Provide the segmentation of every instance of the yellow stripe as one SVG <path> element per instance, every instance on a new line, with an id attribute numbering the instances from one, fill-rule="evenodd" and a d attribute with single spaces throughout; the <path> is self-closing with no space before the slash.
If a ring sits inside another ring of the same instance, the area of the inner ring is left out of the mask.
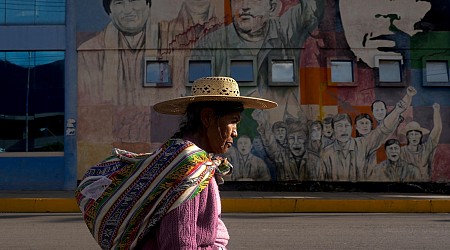
<path id="1" fill-rule="evenodd" d="M 381 213 L 385 212 L 400 213 L 450 213 L 450 200 L 444 199 L 420 199 L 416 200 L 412 199 L 366 200 L 336 200 L 328 199 L 320 200 L 296 198 L 222 198 L 222 213 L 241 212 L 281 213 L 324 212 L 368 212 Z M 37 212 L 58 212 L 79 213 L 80 211 L 74 198 L 0 198 L 0 212 L 6 213 Z"/>

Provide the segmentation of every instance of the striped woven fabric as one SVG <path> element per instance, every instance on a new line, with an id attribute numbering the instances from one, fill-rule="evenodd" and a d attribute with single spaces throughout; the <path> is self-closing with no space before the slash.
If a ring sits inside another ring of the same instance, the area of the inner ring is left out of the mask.
<path id="1" fill-rule="evenodd" d="M 155 152 L 146 154 L 137 154 L 117 149 L 113 150 L 113 155 L 88 170 L 76 191 L 76 200 L 82 212 L 86 223 L 91 233 L 102 249 L 129 249 L 134 247 L 137 243 L 163 216 L 186 200 L 194 197 L 206 187 L 215 170 L 216 166 L 207 153 L 190 142 L 177 139 L 171 139 Z"/>

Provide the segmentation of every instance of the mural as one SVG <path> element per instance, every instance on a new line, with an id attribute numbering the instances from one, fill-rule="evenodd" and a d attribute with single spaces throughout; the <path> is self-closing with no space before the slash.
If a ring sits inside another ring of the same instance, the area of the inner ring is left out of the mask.
<path id="1" fill-rule="evenodd" d="M 150 152 L 176 131 L 179 119 L 153 113 L 151 106 L 160 100 L 189 94 L 189 58 L 211 59 L 211 74 L 233 76 L 233 61 L 247 60 L 253 62 L 251 70 L 242 70 L 241 74 L 250 74 L 252 80 L 239 82 L 242 94 L 272 99 L 279 103 L 279 108 L 269 111 L 245 110 L 239 128 L 239 136 L 226 156 L 235 168 L 228 181 L 270 181 L 291 182 L 314 181 L 377 182 L 448 182 L 450 178 L 450 120 L 449 64 L 450 60 L 450 28 L 446 18 L 450 13 L 450 4 L 445 1 L 387 0 L 189 0 L 181 1 L 169 0 L 83 0 L 78 2 L 79 9 L 90 9 L 89 14 L 77 17 L 78 57 L 78 148 L 79 178 L 87 168 L 101 160 L 115 147 L 137 152 Z M 145 76 L 149 73 L 145 63 L 148 59 L 169 62 L 160 68 L 160 77 L 170 79 L 169 84 L 145 86 Z M 292 60 L 294 67 L 292 74 L 288 70 L 278 72 L 273 68 L 276 60 Z M 274 80 L 285 72 L 290 80 L 280 83 Z M 350 64 L 349 71 L 340 71 Z"/>

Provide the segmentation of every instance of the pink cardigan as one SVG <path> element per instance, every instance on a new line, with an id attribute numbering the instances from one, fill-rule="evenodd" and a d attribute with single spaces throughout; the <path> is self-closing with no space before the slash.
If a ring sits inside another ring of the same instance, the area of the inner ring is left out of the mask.
<path id="1" fill-rule="evenodd" d="M 142 249 L 150 249 L 155 250 L 159 249 L 194 250 L 198 250 L 202 249 L 209 250 L 215 250 L 220 248 L 225 249 L 229 239 L 228 231 L 220 218 L 221 210 L 221 205 L 218 187 L 214 177 L 213 177 L 207 187 L 198 195 L 194 198 L 185 202 L 177 208 L 173 210 L 163 217 L 160 223 L 151 234 L 147 236 L 141 243 Z"/>

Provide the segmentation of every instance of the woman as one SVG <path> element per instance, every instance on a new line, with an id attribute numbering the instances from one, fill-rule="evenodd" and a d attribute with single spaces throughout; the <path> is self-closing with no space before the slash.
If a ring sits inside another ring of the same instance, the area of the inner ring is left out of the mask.
<path id="1" fill-rule="evenodd" d="M 363 137 L 368 135 L 373 129 L 373 123 L 372 119 L 369 114 L 365 113 L 361 113 L 355 117 L 355 123 L 356 137 Z"/>
<path id="2" fill-rule="evenodd" d="M 176 98 L 156 104 L 153 108 L 159 113 L 176 115 L 185 114 L 185 120 L 181 125 L 179 131 L 162 146 L 152 154 L 135 154 L 124 151 L 116 150 L 116 154 L 88 171 L 77 189 L 77 200 L 89 229 L 102 248 L 107 249 L 225 249 L 229 238 L 227 230 L 220 218 L 220 201 L 217 180 L 222 181 L 221 175 L 227 173 L 230 168 L 229 162 L 213 155 L 225 153 L 233 144 L 233 138 L 237 137 L 237 125 L 241 118 L 240 114 L 246 108 L 265 109 L 277 107 L 277 103 L 263 99 L 240 96 L 238 85 L 234 79 L 227 77 L 207 77 L 196 80 L 192 85 L 192 96 Z"/>

